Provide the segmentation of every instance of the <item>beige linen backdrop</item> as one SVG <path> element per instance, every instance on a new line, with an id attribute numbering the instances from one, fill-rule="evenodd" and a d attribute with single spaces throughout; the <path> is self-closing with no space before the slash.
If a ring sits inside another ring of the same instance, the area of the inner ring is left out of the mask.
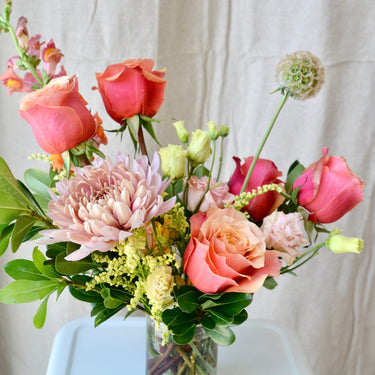
<path id="1" fill-rule="evenodd" d="M 53 38 L 64 54 L 64 65 L 69 75 L 78 74 L 81 92 L 93 112 L 99 111 L 107 130 L 118 127 L 106 114 L 98 92 L 90 89 L 97 84 L 94 73 L 103 71 L 106 66 L 129 58 L 152 57 L 159 68 L 167 68 L 167 83 L 165 101 L 157 118 L 183 119 L 188 129 L 204 128 L 209 120 L 230 126 L 231 131 L 226 143 L 223 178 L 228 179 L 234 167 L 232 156 L 246 157 L 254 153 L 281 98 L 279 94 L 270 94 L 277 86 L 274 79 L 276 65 L 281 57 L 296 50 L 308 50 L 320 57 L 326 69 L 326 82 L 321 93 L 314 99 L 302 102 L 289 100 L 262 154 L 264 158 L 272 159 L 284 174 L 296 158 L 306 166 L 321 157 L 321 147 L 328 146 L 331 154 L 345 157 L 352 168 L 366 183 L 364 202 L 336 225 L 347 235 L 364 237 L 366 245 L 361 255 L 336 255 L 324 248 L 317 257 L 300 269 L 297 277 L 287 275 L 278 279 L 279 285 L 274 291 L 260 290 L 248 310 L 250 318 L 275 319 L 297 331 L 301 338 L 310 363 L 316 375 L 370 375 L 375 373 L 375 265 L 373 240 L 375 200 L 375 154 L 373 150 L 375 138 L 375 45 L 375 6 L 373 0 L 318 0 L 312 1 L 284 0 L 221 0 L 154 0 L 63 0 L 14 0 L 13 23 L 22 15 L 28 18 L 30 36 L 41 32 L 43 41 Z M 20 305 L 0 305 L 0 374 L 5 375 L 39 375 L 45 373 L 53 339 L 59 328 L 75 318 L 88 316 L 89 306 L 74 300 L 66 290 L 57 303 L 50 298 L 45 328 L 38 330 L 33 327 L 32 319 L 39 303 Z M 44 168 L 44 163 L 27 160 L 28 154 L 41 152 L 28 125 L 17 113 L 20 95 L 6 96 L 6 87 L 0 89 L 0 154 L 9 164 L 17 177 L 21 179 L 26 168 Z M 16 54 L 8 34 L 0 34 L 0 71 L 5 72 L 7 59 Z M 172 123 L 168 121 L 157 126 L 157 131 L 163 145 L 178 142 Z M 112 155 L 119 150 L 132 153 L 132 144 L 111 135 L 109 146 L 102 149 Z M 32 245 L 19 250 L 19 256 L 30 258 Z M 12 257 L 10 249 L 0 260 L 1 269 Z M 0 287 L 11 280 L 1 271 Z"/>

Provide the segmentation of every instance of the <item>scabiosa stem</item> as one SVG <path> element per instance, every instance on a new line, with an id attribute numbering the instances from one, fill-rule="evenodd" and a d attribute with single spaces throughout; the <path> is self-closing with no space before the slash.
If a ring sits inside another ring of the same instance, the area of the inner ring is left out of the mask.
<path id="1" fill-rule="evenodd" d="M 255 155 L 248 171 L 240 192 L 240 194 L 244 192 L 248 184 L 256 163 L 259 158 L 261 152 L 270 134 L 278 116 L 280 112 L 287 100 L 289 96 L 289 90 L 285 90 L 285 92 L 281 101 L 278 107 L 277 108 L 275 113 L 267 130 Z"/>

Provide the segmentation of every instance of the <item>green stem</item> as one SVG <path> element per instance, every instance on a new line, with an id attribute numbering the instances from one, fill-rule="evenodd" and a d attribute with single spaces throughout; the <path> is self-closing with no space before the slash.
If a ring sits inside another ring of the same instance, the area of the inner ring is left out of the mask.
<path id="1" fill-rule="evenodd" d="M 36 79 L 42 88 L 44 85 L 44 83 L 37 73 L 36 68 L 31 64 L 27 61 L 26 56 L 27 56 L 25 52 L 20 46 L 16 35 L 14 30 L 10 24 L 8 23 L 7 25 L 9 34 L 10 34 L 12 38 L 18 53 L 21 58 L 24 65 L 33 75 Z"/>
<path id="2" fill-rule="evenodd" d="M 306 261 L 308 261 L 311 257 L 307 259 L 303 262 L 297 265 L 294 265 L 298 262 L 302 259 L 306 257 L 307 255 L 312 254 L 313 257 L 321 248 L 325 246 L 326 241 L 324 241 L 314 246 L 304 253 L 295 259 L 294 263 L 291 266 L 293 265 L 293 267 L 291 268 L 289 268 L 290 266 L 287 266 L 282 268 L 280 274 L 286 273 L 288 272 L 292 272 L 296 269 L 303 265 Z"/>
<path id="3" fill-rule="evenodd" d="M 194 212 L 195 212 L 199 211 L 199 209 L 205 197 L 205 196 L 210 189 L 210 185 L 212 173 L 213 168 L 215 159 L 216 151 L 216 142 L 212 140 L 213 146 L 212 160 L 208 178 L 206 189 L 196 208 Z"/>
<path id="4" fill-rule="evenodd" d="M 219 165 L 218 172 L 217 176 L 216 181 L 219 181 L 220 176 L 222 167 L 223 159 L 224 143 L 224 138 L 222 135 L 221 138 L 220 150 Z"/>
<path id="5" fill-rule="evenodd" d="M 140 122 L 138 132 L 138 139 L 139 145 L 142 155 L 148 156 L 147 157 L 149 161 L 149 159 L 148 154 L 144 138 L 143 130 L 142 126 L 142 122 L 140 119 Z"/>
<path id="6" fill-rule="evenodd" d="M 268 138 L 269 134 L 270 134 L 278 116 L 280 112 L 287 100 L 289 96 L 289 91 L 286 91 L 278 107 L 277 108 L 275 113 L 267 130 L 257 151 L 255 155 L 248 171 L 240 192 L 240 194 L 244 192 L 248 184 L 256 163 L 259 158 L 261 152 Z"/>

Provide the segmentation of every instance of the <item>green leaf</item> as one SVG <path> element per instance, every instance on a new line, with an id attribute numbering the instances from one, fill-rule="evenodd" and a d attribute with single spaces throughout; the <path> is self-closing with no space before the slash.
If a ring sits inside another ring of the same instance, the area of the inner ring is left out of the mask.
<path id="1" fill-rule="evenodd" d="M 197 319 L 195 313 L 188 313 L 182 312 L 180 308 L 177 307 L 173 309 L 169 309 L 165 310 L 162 314 L 162 319 L 163 323 L 167 325 L 170 330 L 176 335 L 185 335 L 186 331 L 197 324 Z"/>
<path id="2" fill-rule="evenodd" d="M 0 256 L 7 250 L 10 240 L 13 231 L 14 225 L 13 223 L 2 230 L 0 236 Z"/>
<path id="3" fill-rule="evenodd" d="M 248 314 L 246 310 L 245 309 L 240 312 L 240 313 L 235 316 L 232 324 L 235 325 L 239 325 L 246 321 L 248 317 Z"/>
<path id="4" fill-rule="evenodd" d="M 183 286 L 178 290 L 177 302 L 182 311 L 185 312 L 190 313 L 197 310 L 200 306 L 199 300 L 199 296 L 202 294 L 196 288 L 189 286 Z"/>
<path id="5" fill-rule="evenodd" d="M 33 318 L 33 323 L 36 328 L 39 329 L 43 327 L 45 322 L 47 311 L 47 306 L 49 295 L 47 297 L 43 299 L 36 313 Z"/>
<path id="6" fill-rule="evenodd" d="M 160 146 L 162 146 L 161 145 L 157 139 L 154 131 L 152 123 L 147 121 L 142 121 L 142 125 L 144 128 L 150 135 L 156 143 Z"/>
<path id="7" fill-rule="evenodd" d="M 17 180 L 19 184 L 20 187 L 27 198 L 28 198 L 29 202 L 33 207 L 35 211 L 39 213 L 41 217 L 45 216 L 43 209 L 41 207 L 36 199 L 32 193 L 28 188 L 22 181 L 18 180 Z"/>
<path id="8" fill-rule="evenodd" d="M 211 299 L 206 301 L 202 304 L 202 309 L 210 309 L 214 308 L 219 311 L 228 315 L 236 315 L 243 309 L 249 305 L 252 301 L 252 295 L 247 293 L 222 293 L 218 299 L 214 300 Z"/>
<path id="9" fill-rule="evenodd" d="M 123 304 L 114 309 L 107 309 L 100 311 L 97 315 L 95 319 L 95 327 L 99 326 L 101 324 L 108 319 L 124 308 L 127 305 Z"/>
<path id="10" fill-rule="evenodd" d="M 39 251 L 38 247 L 35 247 L 32 255 L 33 261 L 35 265 L 40 272 L 47 277 L 52 279 L 57 278 L 59 279 L 61 277 L 59 273 L 55 271 L 55 270 L 52 266 L 43 264 L 45 263 L 46 259 L 42 252 Z"/>
<path id="11" fill-rule="evenodd" d="M 27 199 L 20 188 L 18 183 L 4 159 L 0 157 L 0 193 L 6 193 L 11 195 L 18 201 L 26 205 L 29 203 Z"/>
<path id="12" fill-rule="evenodd" d="M 137 143 L 138 141 L 138 132 L 140 124 L 139 123 L 139 117 L 138 115 L 134 115 L 134 116 L 126 120 L 126 122 L 127 126 L 128 124 L 129 132 L 133 141 Z"/>
<path id="13" fill-rule="evenodd" d="M 172 334 L 172 338 L 174 342 L 178 345 L 184 345 L 189 343 L 193 338 L 195 334 L 196 328 L 196 324 L 188 326 L 186 326 L 182 334 Z"/>
<path id="14" fill-rule="evenodd" d="M 79 300 L 90 303 L 96 303 L 103 302 L 103 300 L 100 294 L 94 291 L 90 290 L 91 291 L 86 291 L 85 289 L 76 287 L 74 286 L 69 286 L 69 290 L 73 297 Z"/>
<path id="15" fill-rule="evenodd" d="M 289 194 L 291 193 L 293 189 L 293 185 L 297 178 L 304 172 L 305 168 L 305 167 L 296 160 L 290 167 L 288 171 L 287 177 L 287 181 L 285 187 L 287 193 Z"/>
<path id="16" fill-rule="evenodd" d="M 206 311 L 206 314 L 214 320 L 217 325 L 221 325 L 226 326 L 230 325 L 233 323 L 234 319 L 233 315 L 229 315 L 222 312 L 214 309 L 213 308 L 211 309 Z"/>
<path id="17" fill-rule="evenodd" d="M 207 334 L 211 337 L 211 339 L 219 345 L 223 346 L 227 346 L 232 344 L 235 340 L 235 336 L 233 332 L 229 327 L 224 327 L 219 325 L 215 325 L 217 326 L 212 330 L 206 329 Z"/>
<path id="18" fill-rule="evenodd" d="M 118 307 L 123 304 L 123 301 L 120 300 L 111 296 L 111 290 L 108 288 L 103 288 L 101 292 L 101 296 L 103 297 L 104 301 L 104 306 L 109 309 L 113 309 Z"/>
<path id="19" fill-rule="evenodd" d="M 69 178 L 71 169 L 71 160 L 70 151 L 68 150 L 66 151 L 64 151 L 61 155 L 63 159 L 64 163 L 64 167 L 66 171 L 66 175 L 68 179 Z"/>
<path id="20" fill-rule="evenodd" d="M 47 280 L 48 278 L 43 275 L 37 268 L 34 263 L 30 260 L 22 259 L 16 259 L 7 263 L 4 267 L 5 272 L 11 277 L 16 280 Z"/>
<path id="21" fill-rule="evenodd" d="M 193 173 L 196 177 L 201 178 L 204 176 L 209 176 L 210 172 L 207 168 L 202 165 L 201 165 L 195 169 Z"/>
<path id="22" fill-rule="evenodd" d="M 209 315 L 205 314 L 201 319 L 200 324 L 206 329 L 211 329 L 211 330 L 215 328 L 216 324 L 216 322 Z"/>
<path id="23" fill-rule="evenodd" d="M 17 220 L 14 227 L 12 236 L 11 240 L 11 244 L 12 252 L 16 252 L 34 224 L 39 220 L 35 217 L 22 215 Z"/>
<path id="24" fill-rule="evenodd" d="M 0 301 L 4 303 L 9 304 L 25 303 L 34 301 L 39 299 L 43 299 L 46 295 L 50 293 L 56 289 L 57 285 L 56 281 L 50 280 L 17 280 L 5 286 L 5 287 L 0 290 Z"/>
<path id="25" fill-rule="evenodd" d="M 66 275 L 74 275 L 82 273 L 87 271 L 95 267 L 95 265 L 92 261 L 91 256 L 87 256 L 87 257 L 77 261 L 69 261 L 64 258 L 68 255 L 64 252 L 60 252 L 56 257 L 55 263 L 55 267 L 57 271 L 61 274 Z"/>
<path id="26" fill-rule="evenodd" d="M 278 284 L 277 284 L 276 280 L 272 277 L 267 277 L 263 285 L 263 287 L 264 287 L 270 290 L 274 289 Z"/>
<path id="27" fill-rule="evenodd" d="M 8 193 L 0 191 L 0 224 L 9 224 L 14 220 L 21 215 L 31 211 L 23 205 L 16 197 Z"/>

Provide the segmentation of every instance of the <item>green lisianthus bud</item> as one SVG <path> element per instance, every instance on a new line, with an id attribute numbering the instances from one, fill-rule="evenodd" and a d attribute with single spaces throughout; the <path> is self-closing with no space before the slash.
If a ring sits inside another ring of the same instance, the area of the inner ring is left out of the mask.
<path id="1" fill-rule="evenodd" d="M 178 122 L 174 122 L 173 124 L 176 129 L 177 133 L 178 136 L 180 141 L 185 144 L 186 143 L 188 142 L 189 138 L 189 132 L 185 129 L 184 125 L 184 121 L 176 121 Z"/>
<path id="2" fill-rule="evenodd" d="M 224 125 L 221 125 L 220 130 L 219 128 L 219 133 L 221 137 L 226 137 L 228 135 L 229 131 L 229 127 Z"/>
<path id="3" fill-rule="evenodd" d="M 280 84 L 280 88 L 288 90 L 293 98 L 300 100 L 305 100 L 314 97 L 320 90 L 325 80 L 325 73 L 324 68 L 319 58 L 307 51 L 298 51 L 286 56 L 280 61 L 276 68 L 276 81 Z"/>
<path id="4" fill-rule="evenodd" d="M 208 159 L 211 154 L 210 139 L 209 132 L 198 129 L 192 133 L 192 138 L 189 144 L 188 149 L 188 153 L 187 157 L 191 162 L 193 166 L 197 166 L 203 163 Z"/>
<path id="5" fill-rule="evenodd" d="M 219 136 L 219 132 L 217 128 L 217 124 L 215 122 L 211 121 L 210 120 L 207 124 L 209 131 L 209 135 L 212 141 L 216 140 Z"/>
<path id="6" fill-rule="evenodd" d="M 159 153 L 161 160 L 161 168 L 163 173 L 168 177 L 174 179 L 178 179 L 184 177 L 185 173 L 185 160 L 187 156 L 187 151 L 183 149 L 182 145 L 168 145 L 168 146 L 160 149 Z"/>
<path id="7" fill-rule="evenodd" d="M 348 237 L 340 234 L 341 231 L 337 230 L 333 230 L 330 234 L 326 242 L 326 246 L 333 252 L 339 254 L 346 253 L 350 252 L 360 254 L 364 246 L 364 241 L 359 238 Z"/>

